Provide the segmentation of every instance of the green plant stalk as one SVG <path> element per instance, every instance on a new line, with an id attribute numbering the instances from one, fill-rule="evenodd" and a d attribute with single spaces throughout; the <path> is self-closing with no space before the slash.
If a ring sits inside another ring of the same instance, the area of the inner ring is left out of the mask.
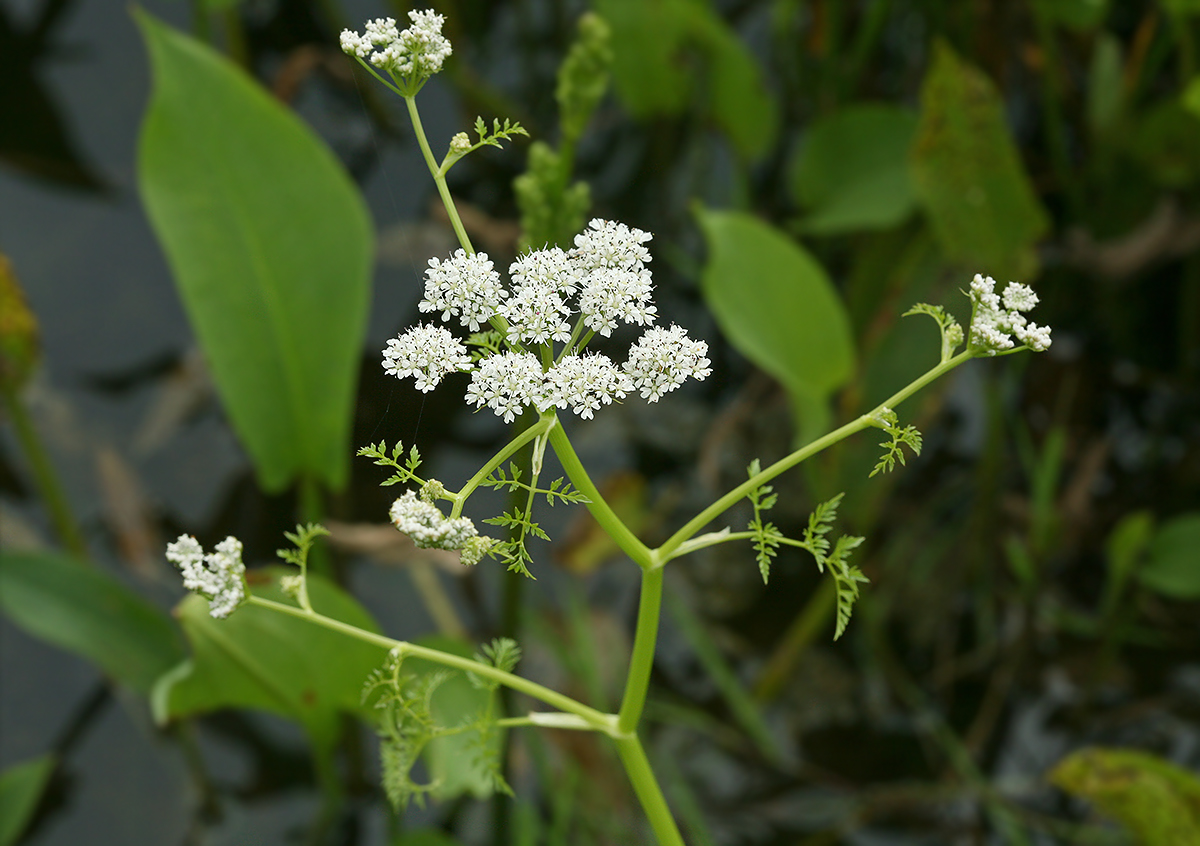
<path id="1" fill-rule="evenodd" d="M 540 419 L 515 437 L 504 446 L 453 496 L 454 500 L 451 515 L 452 519 L 460 516 L 467 499 L 496 468 L 526 444 L 552 429 L 559 428 L 556 416 L 552 413 L 542 415 Z"/>
<path id="2" fill-rule="evenodd" d="M 405 96 L 405 100 L 416 137 L 430 173 L 434 180 L 443 203 L 460 244 L 468 255 L 473 255 L 475 251 L 466 232 L 448 188 L 445 177 L 431 150 L 420 119 L 414 96 Z"/>
<path id="3" fill-rule="evenodd" d="M 598 523 L 627 555 L 643 570 L 655 569 L 660 566 L 654 553 L 640 541 L 616 514 L 604 499 L 586 471 L 574 450 L 572 444 L 561 426 L 556 426 L 549 430 L 549 441 L 573 485 L 587 497 L 586 506 Z"/>
<path id="4" fill-rule="evenodd" d="M 659 846 L 686 846 L 636 733 L 615 738 L 619 755 L 638 798 L 655 834 Z"/>
<path id="5" fill-rule="evenodd" d="M 701 529 L 753 490 L 827 448 L 862 430 L 877 426 L 876 416 L 883 408 L 893 408 L 917 391 L 974 356 L 970 350 L 966 350 L 935 366 L 868 412 L 786 456 L 736 487 L 704 509 L 651 553 L 657 560 L 659 566 L 672 558 L 675 551 Z"/>
<path id="6" fill-rule="evenodd" d="M 356 639 L 398 652 L 401 657 L 415 657 L 492 680 L 539 700 L 566 713 L 575 715 L 594 730 L 611 735 L 616 731 L 615 715 L 605 714 L 565 695 L 519 676 L 477 661 L 371 632 L 315 612 L 308 612 L 301 608 L 250 594 L 247 603 L 300 618 Z"/>
<path id="7" fill-rule="evenodd" d="M 87 549 L 54 469 L 19 396 L 11 387 L 0 387 L 0 398 L 7 409 L 19 442 L 32 470 L 34 481 L 61 542 L 74 556 L 83 561 L 88 561 Z"/>

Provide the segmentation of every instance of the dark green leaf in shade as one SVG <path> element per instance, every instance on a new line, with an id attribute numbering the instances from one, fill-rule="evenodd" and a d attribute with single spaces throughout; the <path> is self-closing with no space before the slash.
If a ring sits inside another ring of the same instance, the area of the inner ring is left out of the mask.
<path id="1" fill-rule="evenodd" d="M 733 143 L 734 148 L 744 159 L 757 160 L 770 151 L 775 141 L 779 124 L 778 106 L 768 89 L 759 63 L 745 42 L 707 4 L 687 3 L 686 8 L 690 15 L 692 32 L 709 59 L 708 78 L 709 110 L 713 119 Z"/>
<path id="2" fill-rule="evenodd" d="M 738 154 L 746 159 L 757 159 L 771 149 L 778 131 L 778 107 L 771 96 L 758 61 L 739 35 L 707 4 L 687 0 L 596 0 L 594 7 L 611 26 L 614 57 L 612 68 L 615 86 L 623 103 L 635 117 L 670 116 L 682 113 L 696 92 L 707 98 L 700 108 L 729 138 Z"/>
<path id="3" fill-rule="evenodd" d="M 253 605 L 244 605 L 223 621 L 209 617 L 206 600 L 194 595 L 184 599 L 176 611 L 193 654 L 160 680 L 152 692 L 152 706 L 156 720 L 163 724 L 171 719 L 227 708 L 247 708 L 268 711 L 300 723 L 318 750 L 329 751 L 338 736 L 341 713 L 365 713 L 361 700 L 363 685 L 370 673 L 384 662 L 387 650 L 293 616 Z M 308 578 L 309 597 L 316 611 L 367 631 L 378 632 L 377 624 L 356 600 L 329 582 L 310 574 Z M 248 572 L 253 594 L 292 605 L 279 586 L 279 577 L 296 574 L 295 568 L 269 567 Z"/>
<path id="4" fill-rule="evenodd" d="M 900 223 L 916 208 L 916 198 L 909 172 L 908 156 L 917 124 L 917 116 L 912 110 L 891 104 L 853 104 L 814 121 L 809 127 L 801 147 L 792 162 L 790 184 L 794 197 L 809 210 L 803 221 L 805 231 L 814 234 L 829 235 L 858 230 L 887 228 Z"/>
<path id="5" fill-rule="evenodd" d="M 1193 185 L 1200 177 L 1200 115 L 1190 111 L 1182 101 L 1169 100 L 1155 105 L 1140 117 L 1128 141 L 1129 152 L 1148 172 L 1163 187 L 1177 189 Z"/>
<path id="6" fill-rule="evenodd" d="M 1162 525 L 1149 544 L 1146 563 L 1137 572 L 1137 577 L 1142 585 L 1170 598 L 1181 600 L 1191 600 L 1200 599 L 1200 513 L 1193 512 L 1176 517 Z"/>
<path id="7" fill-rule="evenodd" d="M 1108 0 L 1035 0 L 1039 13 L 1054 22 L 1068 28 L 1080 31 L 1086 31 L 1094 29 L 1103 23 L 1108 11 Z"/>
<path id="8" fill-rule="evenodd" d="M 106 675 L 141 692 L 148 692 L 158 677 L 184 658 L 183 640 L 168 616 L 98 567 L 90 566 L 64 554 L 52 552 L 0 553 L 0 607 L 15 624 L 33 636 L 94 662 Z"/>
<path id="9" fill-rule="evenodd" d="M 168 27 L 142 11 L 134 11 L 150 53 L 155 88 L 143 124 L 139 155 L 139 179 L 142 197 L 234 427 L 253 460 L 262 487 L 278 491 L 299 475 L 311 476 L 339 489 L 347 478 L 351 413 L 370 294 L 371 224 L 358 191 L 333 155 L 299 119 L 237 68 L 204 45 Z"/>
<path id="10" fill-rule="evenodd" d="M 0 846 L 11 846 L 16 843 L 27 826 L 48 784 L 56 764 L 56 757 L 50 753 L 9 767 L 0 774 Z"/>
<path id="11" fill-rule="evenodd" d="M 661 114 L 677 114 L 685 108 L 691 88 L 689 68 L 679 57 L 688 33 L 688 21 L 679 0 L 595 0 L 593 7 L 611 27 L 613 54 L 612 72 L 615 86 L 622 101 L 634 117 L 643 118 Z"/>
<path id="12" fill-rule="evenodd" d="M 805 249 L 769 225 L 746 213 L 713 211 L 698 207 L 697 215 L 710 251 L 702 276 L 703 294 L 725 336 L 743 355 L 787 387 L 799 419 L 801 436 L 805 440 L 820 434 L 828 420 L 828 397 L 851 377 L 856 367 L 854 342 L 846 310 L 823 268 Z"/>
<path id="13" fill-rule="evenodd" d="M 1015 279 L 1028 281 L 1036 275 L 1038 266 L 1034 245 L 1049 230 L 1049 219 L 1028 178 L 1004 118 L 1004 103 L 992 82 L 977 68 L 962 60 L 947 44 L 938 42 L 922 86 L 920 119 L 910 161 L 914 186 L 946 257 L 971 272 L 981 272 L 1004 281 Z"/>
<path id="14" fill-rule="evenodd" d="M 1088 748 L 1074 752 L 1058 764 L 1048 777 L 1052 783 L 1071 794 L 1093 803 L 1103 814 L 1120 822 L 1140 845 L 1155 846 L 1200 843 L 1200 780 L 1195 775 L 1147 752 L 1131 749 Z"/>

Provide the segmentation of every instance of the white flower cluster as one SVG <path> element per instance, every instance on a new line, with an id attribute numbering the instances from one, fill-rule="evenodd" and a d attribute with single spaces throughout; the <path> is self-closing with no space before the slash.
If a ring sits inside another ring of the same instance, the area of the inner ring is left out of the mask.
<path id="1" fill-rule="evenodd" d="M 209 614 L 215 618 L 225 618 L 237 608 L 246 598 L 244 577 L 245 569 L 242 559 L 243 544 L 231 535 L 216 546 L 214 552 L 205 555 L 202 547 L 194 537 L 185 534 L 180 536 L 177 541 L 168 545 L 166 557 L 181 569 L 185 588 L 196 592 L 209 599 Z"/>
<path id="2" fill-rule="evenodd" d="M 1015 348 L 1012 335 L 1024 346 L 1036 351 L 1044 351 L 1051 345 L 1050 328 L 1029 322 L 1022 313 L 1037 305 L 1038 297 L 1030 287 L 1011 281 L 1000 296 L 995 293 L 995 280 L 976 274 L 968 292 L 973 308 L 970 332 L 970 346 L 988 355 Z"/>
<path id="3" fill-rule="evenodd" d="M 470 519 L 462 517 L 452 519 L 446 518 L 436 506 L 420 498 L 415 491 L 407 491 L 403 496 L 395 500 L 390 510 L 390 516 L 393 523 L 400 531 L 409 536 L 417 547 L 455 550 L 462 549 L 478 534 Z"/>
<path id="4" fill-rule="evenodd" d="M 448 260 L 431 259 L 425 273 L 425 295 L 418 307 L 424 312 L 440 312 L 444 323 L 453 318 L 474 333 L 489 323 L 504 328 L 508 351 L 492 353 L 472 366 L 464 348 L 445 328 L 419 325 L 387 343 L 384 365 L 390 375 L 416 377 L 419 390 L 430 391 L 445 374 L 458 370 L 473 370 L 465 400 L 477 408 L 488 407 L 509 423 L 528 406 L 544 411 L 551 407 L 566 408 L 588 420 L 596 410 L 637 390 L 652 403 L 690 378 L 702 380 L 710 374 L 706 343 L 689 339 L 683 328 L 650 328 L 630 350 L 629 360 L 619 367 L 606 356 L 581 352 L 592 333 L 608 337 L 620 323 L 647 326 L 656 320 L 649 263 L 649 233 L 615 222 L 593 219 L 568 252 L 556 247 L 528 252 L 509 266 L 510 286 L 506 289 L 487 254 L 458 251 Z M 557 363 L 550 365 L 528 348 L 553 349 L 560 344 Z"/>
<path id="5" fill-rule="evenodd" d="M 592 353 L 585 355 L 572 355 L 566 357 L 545 374 L 543 393 L 538 403 L 539 410 L 544 410 L 553 405 L 561 409 L 570 406 L 572 411 L 584 419 L 591 419 L 595 410 L 612 402 L 614 398 L 622 399 L 635 388 L 635 382 L 605 355 Z"/>
<path id="6" fill-rule="evenodd" d="M 689 339 L 683 328 L 674 325 L 668 330 L 656 327 L 647 331 L 631 349 L 629 358 L 623 368 L 630 375 L 641 396 L 651 402 L 657 401 L 661 396 L 674 390 L 690 377 L 699 380 L 705 379 L 711 372 L 706 343 Z"/>
<path id="7" fill-rule="evenodd" d="M 507 423 L 511 423 L 526 406 L 533 405 L 541 398 L 543 373 L 537 358 L 532 354 L 509 351 L 483 359 L 472 374 L 472 381 L 466 392 L 466 401 L 478 408 L 488 406 Z"/>
<path id="8" fill-rule="evenodd" d="M 383 352 L 385 373 L 399 377 L 414 376 L 418 390 L 425 392 L 433 390 L 445 375 L 451 372 L 470 369 L 471 361 L 466 349 L 449 331 L 441 327 L 418 324 L 397 338 L 389 340 Z"/>
<path id="9" fill-rule="evenodd" d="M 340 43 L 343 51 L 369 61 L 376 66 L 404 78 L 422 80 L 440 71 L 444 60 L 452 54 L 451 44 L 441 33 L 444 17 L 429 10 L 408 12 L 412 26 L 402 31 L 398 30 L 394 18 L 384 18 L 368 21 L 363 36 L 349 29 L 341 32 Z"/>

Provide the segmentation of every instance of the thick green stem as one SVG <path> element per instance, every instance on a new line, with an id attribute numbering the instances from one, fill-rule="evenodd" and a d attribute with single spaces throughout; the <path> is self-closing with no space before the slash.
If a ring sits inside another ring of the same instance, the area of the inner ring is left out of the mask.
<path id="1" fill-rule="evenodd" d="M 630 734 L 616 739 L 618 752 L 638 798 L 655 834 L 659 846 L 685 846 L 682 836 L 676 824 L 642 746 L 636 734 Z"/>
<path id="2" fill-rule="evenodd" d="M 405 96 L 405 100 L 416 137 L 430 172 L 434 180 L 453 228 L 463 249 L 468 255 L 473 255 L 475 251 L 466 232 L 454 202 L 450 195 L 444 175 L 431 150 L 420 119 L 414 96 Z"/>
<path id="3" fill-rule="evenodd" d="M 86 546 L 51 463 L 20 398 L 15 390 L 4 387 L 0 394 L 14 427 L 18 440 L 30 466 L 36 486 L 61 542 L 75 557 L 86 561 L 88 557 Z"/>
<path id="4" fill-rule="evenodd" d="M 576 715 L 597 731 L 612 734 L 615 730 L 615 715 L 605 714 L 544 686 L 481 662 L 370 632 L 318 613 L 308 612 L 298 607 L 251 595 L 248 599 L 249 603 L 303 619 L 326 628 L 387 649 L 398 651 L 401 656 L 411 656 L 487 678 L 532 697 L 564 712 Z"/>
<path id="5" fill-rule="evenodd" d="M 562 427 L 558 425 L 549 430 L 549 439 L 564 469 L 574 486 L 589 498 L 586 507 L 604 530 L 630 558 L 644 570 L 656 567 L 659 561 L 654 553 L 640 541 L 616 514 L 604 499 L 581 463 Z"/>
<path id="6" fill-rule="evenodd" d="M 646 702 L 653 663 L 662 604 L 664 570 L 660 567 L 643 569 L 641 591 L 634 643 L 623 697 L 618 717 L 618 730 L 624 733 L 635 733 Z"/>

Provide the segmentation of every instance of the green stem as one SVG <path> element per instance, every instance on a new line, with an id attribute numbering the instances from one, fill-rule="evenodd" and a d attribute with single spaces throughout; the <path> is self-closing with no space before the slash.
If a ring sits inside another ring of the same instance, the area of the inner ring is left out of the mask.
<path id="1" fill-rule="evenodd" d="M 634 642 L 626 683 L 617 723 L 618 731 L 625 733 L 634 733 L 641 718 L 648 692 L 662 607 L 664 570 L 661 566 L 643 569 L 641 590 Z"/>
<path id="2" fill-rule="evenodd" d="M 615 733 L 615 716 L 603 713 L 555 691 L 516 675 L 477 661 L 408 642 L 397 640 L 365 630 L 318 613 L 308 612 L 298 607 L 251 595 L 248 603 L 300 618 L 365 642 L 398 652 L 401 657 L 411 656 L 487 678 L 532 697 L 564 712 L 576 715 L 597 730 L 609 734 Z"/>
<path id="3" fill-rule="evenodd" d="M 61 542 L 75 557 L 86 561 L 88 557 L 86 546 L 51 463 L 21 400 L 16 391 L 8 387 L 2 387 L 0 395 L 11 419 L 19 442 L 32 471 L 34 481 Z"/>
<path id="4" fill-rule="evenodd" d="M 565 471 L 577 490 L 589 498 L 586 506 L 601 527 L 634 562 L 644 570 L 659 567 L 659 560 L 655 553 L 643 544 L 616 514 L 604 499 L 581 463 L 561 425 L 549 430 L 549 440 Z"/>
<path id="5" fill-rule="evenodd" d="M 885 407 L 893 408 L 920 389 L 972 357 L 973 353 L 965 351 L 934 367 L 867 413 L 853 420 L 774 463 L 718 499 L 681 528 L 652 553 L 660 563 L 669 560 L 673 552 L 705 526 L 753 490 L 816 454 L 851 435 L 875 425 L 875 415 Z"/>
<path id="6" fill-rule="evenodd" d="M 421 122 L 414 96 L 405 96 L 405 100 L 416 137 L 430 173 L 434 180 L 445 208 L 460 244 L 468 255 L 473 255 L 475 251 L 465 230 L 455 204 L 450 195 L 444 174 L 433 155 Z"/>
<path id="7" fill-rule="evenodd" d="M 685 846 L 683 838 L 676 824 L 642 746 L 635 733 L 616 738 L 618 752 L 637 796 L 656 836 L 659 846 Z"/>
<path id="8" fill-rule="evenodd" d="M 325 514 L 324 502 L 319 482 L 310 474 L 304 474 L 299 481 L 299 522 L 303 524 L 319 524 L 323 521 Z M 306 561 L 310 570 L 328 578 L 333 578 L 333 563 L 324 545 L 309 549 Z M 306 587 L 304 593 L 307 601 Z"/>
<path id="9" fill-rule="evenodd" d="M 452 519 L 460 516 L 466 501 L 469 497 L 490 474 L 497 467 L 526 444 L 553 428 L 559 428 L 557 418 L 551 413 L 543 416 L 535 423 L 511 440 L 486 463 L 481 468 L 454 496 L 454 504 L 450 515 Z"/>

